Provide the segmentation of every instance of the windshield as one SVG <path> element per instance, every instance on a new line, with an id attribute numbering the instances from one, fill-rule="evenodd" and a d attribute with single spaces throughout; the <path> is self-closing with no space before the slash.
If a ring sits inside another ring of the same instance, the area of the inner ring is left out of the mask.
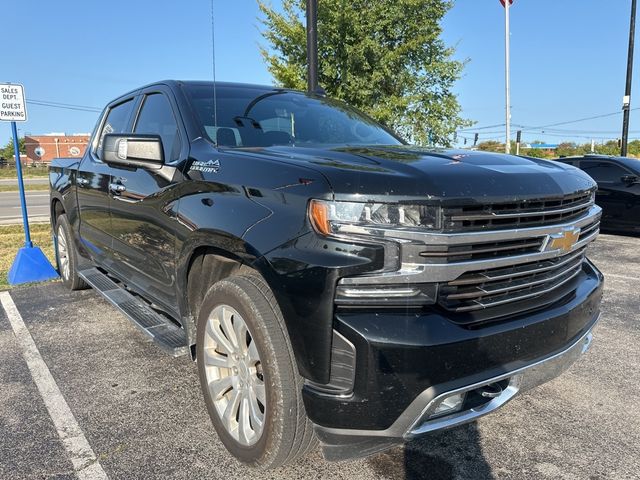
<path id="1" fill-rule="evenodd" d="M 344 103 L 325 98 L 308 96 L 303 93 L 247 87 L 217 86 L 217 128 L 214 119 L 213 85 L 190 85 L 186 84 L 185 88 L 196 112 L 197 118 L 209 138 L 220 147 L 262 147 L 278 145 L 301 146 L 388 145 L 400 145 L 400 141 L 383 127 Z"/>

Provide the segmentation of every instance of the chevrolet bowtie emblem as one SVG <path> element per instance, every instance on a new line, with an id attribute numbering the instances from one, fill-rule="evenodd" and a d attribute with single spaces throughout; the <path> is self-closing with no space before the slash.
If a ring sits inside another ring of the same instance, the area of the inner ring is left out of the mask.
<path id="1" fill-rule="evenodd" d="M 547 245 L 546 250 L 561 250 L 565 252 L 570 252 L 572 248 L 578 240 L 580 233 L 580 229 L 576 228 L 571 228 L 563 231 L 557 234 L 551 235 L 549 241 Z"/>

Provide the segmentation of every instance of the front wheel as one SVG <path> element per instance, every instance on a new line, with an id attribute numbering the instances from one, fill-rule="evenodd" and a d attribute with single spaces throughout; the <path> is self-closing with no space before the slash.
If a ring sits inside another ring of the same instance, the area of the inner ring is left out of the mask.
<path id="1" fill-rule="evenodd" d="M 197 347 L 197 364 L 206 405 L 214 427 L 226 448 L 243 463 L 266 468 L 272 468 L 294 461 L 316 445 L 311 422 L 306 417 L 301 397 L 302 381 L 297 371 L 291 346 L 281 314 L 271 291 L 261 278 L 251 275 L 228 278 L 213 285 L 204 298 L 198 320 Z"/>

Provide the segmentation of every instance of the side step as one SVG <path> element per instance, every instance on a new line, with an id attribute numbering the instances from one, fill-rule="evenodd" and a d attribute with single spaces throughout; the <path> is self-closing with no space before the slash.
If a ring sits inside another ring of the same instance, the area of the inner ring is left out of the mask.
<path id="1" fill-rule="evenodd" d="M 144 333 L 148 336 L 161 348 L 166 352 L 175 357 L 189 354 L 189 348 L 184 330 L 174 324 L 169 320 L 155 311 L 139 298 L 133 295 L 120 286 L 96 268 L 91 268 L 77 272 L 84 280 L 126 316 Z"/>

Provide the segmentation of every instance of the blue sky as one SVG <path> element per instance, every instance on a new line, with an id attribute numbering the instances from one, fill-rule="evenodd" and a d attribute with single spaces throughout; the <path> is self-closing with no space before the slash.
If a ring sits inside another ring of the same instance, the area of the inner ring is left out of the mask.
<path id="1" fill-rule="evenodd" d="M 11 39 L 4 35 L 0 80 L 25 84 L 27 99 L 99 107 L 120 94 L 149 82 L 166 78 L 211 79 L 210 0 L 171 1 L 163 0 L 111 0 L 107 2 L 72 0 L 54 1 L 22 0 L 3 7 L 1 24 L 16 26 Z M 620 111 L 624 88 L 629 22 L 630 0 L 516 0 L 512 10 L 512 123 L 535 127 Z M 504 12 L 498 0 L 458 0 L 443 22 L 443 38 L 447 44 L 457 46 L 456 58 L 469 60 L 462 79 L 456 85 L 464 115 L 482 127 L 504 123 Z M 265 83 L 273 82 L 259 53 L 259 12 L 255 0 L 216 0 L 217 76 L 219 80 Z M 97 113 L 28 105 L 29 121 L 19 126 L 21 133 L 90 132 L 96 122 Z M 547 129 L 525 131 L 524 139 L 556 142 L 565 138 L 586 142 L 590 139 L 616 138 L 621 127 L 621 114 L 609 117 Z M 638 62 L 631 107 L 640 106 L 640 66 Z M 503 127 L 478 130 L 482 139 L 500 138 Z M 640 114 L 632 112 L 631 123 L 632 138 L 640 138 Z M 2 122 L 0 126 L 0 145 L 10 138 L 10 124 Z"/>

